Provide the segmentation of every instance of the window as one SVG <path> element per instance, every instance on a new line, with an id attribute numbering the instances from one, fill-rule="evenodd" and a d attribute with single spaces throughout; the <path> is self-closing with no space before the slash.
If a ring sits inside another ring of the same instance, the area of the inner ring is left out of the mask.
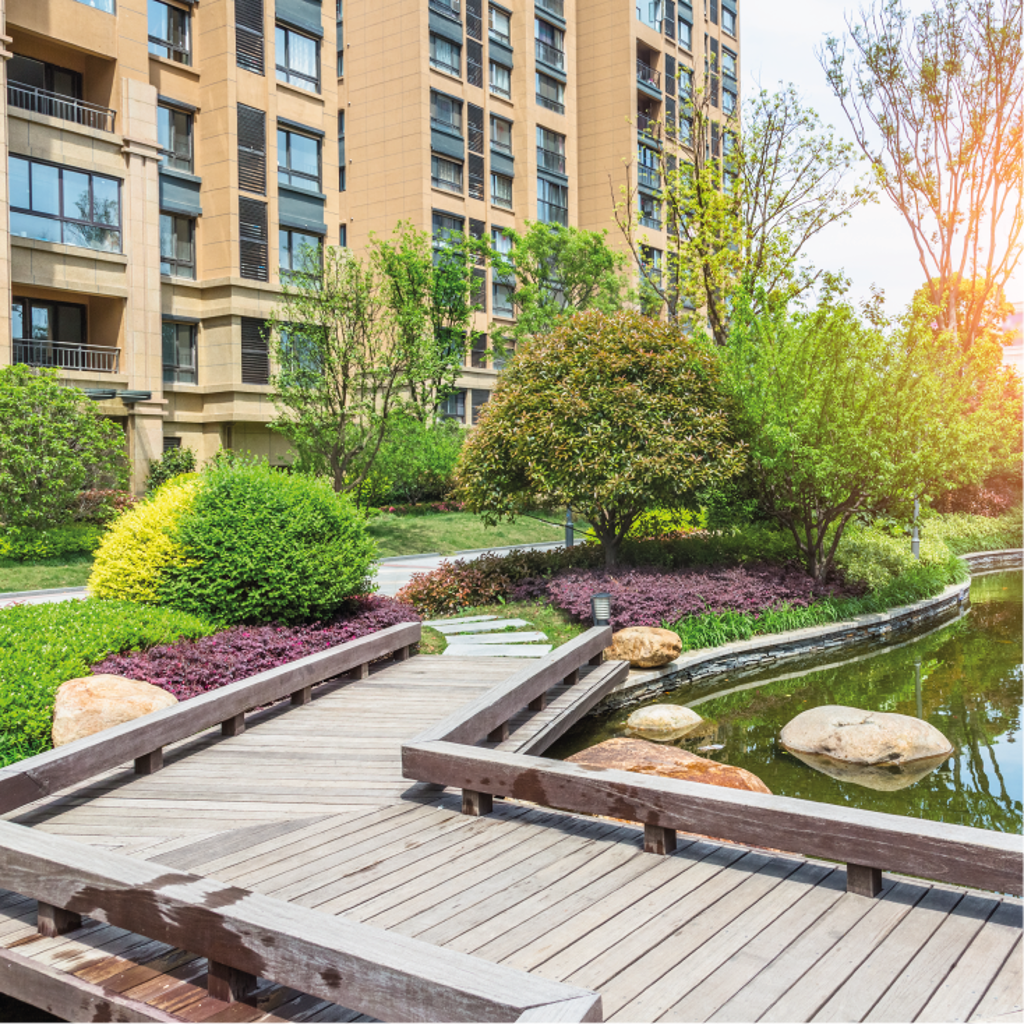
<path id="1" fill-rule="evenodd" d="M 81 99 L 81 75 L 77 72 L 53 64 L 14 54 L 7 65 L 9 83 L 22 85 L 73 99 Z M 45 108 L 39 112 L 50 113 Z"/>
<path id="2" fill-rule="evenodd" d="M 659 32 L 661 31 L 662 8 L 661 0 L 637 0 L 636 9 L 638 18 L 645 24 Z"/>
<path id="3" fill-rule="evenodd" d="M 191 65 L 189 11 L 157 0 L 148 0 L 148 47 L 149 53 L 186 65 Z"/>
<path id="4" fill-rule="evenodd" d="M 638 194 L 640 221 L 641 225 L 656 229 L 660 229 L 662 225 L 659 204 L 653 196 L 640 192 Z"/>
<path id="5" fill-rule="evenodd" d="M 435 154 L 431 155 L 431 179 L 433 187 L 461 194 L 463 190 L 463 168 L 461 163 L 446 159 Z"/>
<path id="6" fill-rule="evenodd" d="M 535 55 L 537 59 L 559 70 L 564 70 L 564 32 L 539 18 L 535 18 Z"/>
<path id="7" fill-rule="evenodd" d="M 162 440 L 162 451 L 165 452 L 176 449 L 180 449 L 182 445 L 182 438 L 175 436 L 164 436 Z"/>
<path id="8" fill-rule="evenodd" d="M 462 101 L 442 93 L 431 90 L 431 122 L 433 126 L 453 131 L 460 135 L 462 134 Z"/>
<path id="9" fill-rule="evenodd" d="M 457 77 L 461 77 L 461 46 L 435 34 L 430 34 L 430 64 L 433 68 Z"/>
<path id="10" fill-rule="evenodd" d="M 496 252 L 506 257 L 510 256 L 512 249 L 513 241 L 511 237 L 505 234 L 506 229 L 494 226 L 491 231 L 492 241 L 492 249 Z"/>
<path id="11" fill-rule="evenodd" d="M 499 174 L 491 173 L 491 201 L 493 205 L 508 209 L 512 209 L 513 204 L 512 195 L 512 179 Z"/>
<path id="12" fill-rule="evenodd" d="M 441 409 L 443 417 L 447 419 L 455 419 L 461 422 L 465 422 L 465 412 L 466 394 L 465 390 L 459 390 L 448 395 L 443 401 Z"/>
<path id="13" fill-rule="evenodd" d="M 475 426 L 478 422 L 481 414 L 490 397 L 490 391 L 486 389 L 474 389 L 472 391 L 472 422 Z"/>
<path id="14" fill-rule="evenodd" d="M 641 272 L 644 278 L 652 281 L 659 282 L 661 277 L 663 251 L 652 246 L 640 245 L 640 252 Z"/>
<path id="15" fill-rule="evenodd" d="M 12 304 L 13 362 L 26 365 L 110 373 L 118 370 L 119 350 L 111 346 L 86 346 L 86 308 L 81 305 L 15 297 Z"/>
<path id="16" fill-rule="evenodd" d="M 93 8 L 104 12 L 113 14 L 115 10 L 114 4 L 114 0 L 79 0 L 77 1 Z"/>
<path id="17" fill-rule="evenodd" d="M 192 115 L 184 110 L 162 105 L 157 106 L 158 138 L 162 153 L 161 164 L 165 167 L 189 173 L 193 173 Z"/>
<path id="18" fill-rule="evenodd" d="M 692 24 L 688 21 L 680 14 L 678 22 L 678 41 L 681 46 L 688 51 L 692 50 Z"/>
<path id="19" fill-rule="evenodd" d="M 537 130 L 537 152 L 538 166 L 543 169 L 563 174 L 566 174 L 565 151 L 565 136 L 551 131 L 538 125 Z"/>
<path id="20" fill-rule="evenodd" d="M 492 115 L 490 121 L 490 140 L 492 149 L 511 155 L 512 151 L 512 122 Z"/>
<path id="21" fill-rule="evenodd" d="M 492 363 L 493 369 L 497 372 L 503 371 L 515 353 L 515 342 L 505 342 L 503 346 L 503 350 L 501 354 L 494 353 Z"/>
<path id="22" fill-rule="evenodd" d="M 433 211 L 432 218 L 432 231 L 435 249 L 443 247 L 450 234 L 462 236 L 464 232 L 464 219 L 450 214 Z"/>
<path id="23" fill-rule="evenodd" d="M 735 83 L 737 75 L 737 55 L 732 51 L 723 47 L 722 52 L 722 70 L 724 78 Z"/>
<path id="24" fill-rule="evenodd" d="M 162 324 L 163 377 L 164 383 L 178 383 L 193 384 L 197 383 L 196 363 L 196 325 L 165 320 Z"/>
<path id="25" fill-rule="evenodd" d="M 160 233 L 161 275 L 191 279 L 195 279 L 196 275 L 194 238 L 195 223 L 192 218 L 161 212 L 159 221 Z"/>
<path id="26" fill-rule="evenodd" d="M 564 226 L 568 226 L 568 186 L 554 184 L 542 178 L 538 180 L 538 219 L 542 222 L 560 224 Z"/>
<path id="27" fill-rule="evenodd" d="M 478 335 L 473 340 L 470 355 L 470 364 L 472 368 L 486 369 L 487 365 L 487 335 Z"/>
<path id="28" fill-rule="evenodd" d="M 10 232 L 17 236 L 111 252 L 121 252 L 120 180 L 27 159 L 23 157 L 10 156 Z"/>
<path id="29" fill-rule="evenodd" d="M 737 29 L 736 12 L 732 10 L 727 6 L 723 6 L 722 11 L 722 26 L 725 32 L 734 37 L 737 37 Z"/>
<path id="30" fill-rule="evenodd" d="M 337 7 L 336 34 L 336 77 L 341 78 L 344 74 L 344 37 L 341 0 L 338 0 Z"/>
<path id="31" fill-rule="evenodd" d="M 684 108 L 692 106 L 694 91 L 694 70 L 682 64 L 679 69 L 679 84 L 678 93 L 680 101 Z"/>
<path id="32" fill-rule="evenodd" d="M 338 111 L 338 153 L 339 175 L 339 191 L 345 191 L 347 186 L 347 169 L 345 135 L 345 111 Z"/>
<path id="33" fill-rule="evenodd" d="M 241 317 L 241 374 L 243 383 L 265 385 L 269 383 L 269 357 L 266 322 L 257 318 Z"/>
<path id="34" fill-rule="evenodd" d="M 509 14 L 491 5 L 489 9 L 489 36 L 507 46 L 511 46 L 510 25 L 510 18 Z"/>
<path id="35" fill-rule="evenodd" d="M 313 192 L 320 193 L 320 140 L 289 129 L 279 127 L 277 133 L 278 175 L 279 184 Z"/>
<path id="36" fill-rule="evenodd" d="M 320 92 L 319 69 L 319 44 L 317 40 L 286 27 L 277 24 L 275 32 L 276 64 L 277 79 L 311 92 Z"/>
<path id="37" fill-rule="evenodd" d="M 339 224 L 339 247 L 343 248 L 347 247 L 347 224 Z"/>
<path id="38" fill-rule="evenodd" d="M 282 227 L 279 231 L 279 258 L 280 274 L 282 278 L 290 278 L 297 274 L 305 274 L 314 275 L 318 273 L 322 259 L 322 240 L 320 236 Z"/>
<path id="39" fill-rule="evenodd" d="M 514 317 L 513 294 L 513 286 L 501 281 L 495 280 L 492 284 L 492 311 L 494 315 L 510 319 Z"/>
<path id="40" fill-rule="evenodd" d="M 732 114 L 736 111 L 737 95 L 735 91 L 727 85 L 723 86 L 722 101 L 722 108 L 724 113 L 728 115 Z"/>
<path id="41" fill-rule="evenodd" d="M 655 189 L 660 188 L 661 182 L 658 153 L 650 147 L 641 145 L 638 149 L 638 181 L 640 185 Z"/>
<path id="42" fill-rule="evenodd" d="M 536 76 L 536 99 L 541 106 L 560 114 L 564 114 L 565 110 L 564 101 L 565 87 L 563 83 L 537 71 Z"/>
<path id="43" fill-rule="evenodd" d="M 511 98 L 511 73 L 509 69 L 504 66 L 491 61 L 489 64 L 489 79 L 490 91 L 505 98 Z"/>

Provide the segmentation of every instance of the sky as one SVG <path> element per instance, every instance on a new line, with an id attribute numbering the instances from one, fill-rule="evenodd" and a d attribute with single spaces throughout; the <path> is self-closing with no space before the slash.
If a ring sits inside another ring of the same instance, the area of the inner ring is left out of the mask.
<path id="1" fill-rule="evenodd" d="M 761 0 L 747 0 L 741 6 L 742 79 L 741 90 L 752 91 L 759 85 L 769 90 L 778 82 L 793 82 L 805 102 L 812 106 L 826 124 L 831 124 L 843 138 L 853 141 L 853 134 L 839 103 L 833 96 L 814 52 L 828 34 L 840 35 L 846 30 L 845 13 L 855 14 L 863 0 L 794 0 L 782 5 Z M 808 251 L 812 264 L 832 270 L 843 270 L 852 280 L 852 296 L 856 301 L 869 296 L 873 285 L 884 290 L 888 311 L 895 312 L 907 305 L 924 277 L 907 223 L 884 195 L 877 204 L 857 209 L 846 226 L 829 228 L 814 240 Z M 915 13 L 931 6 L 924 0 L 910 0 L 908 5 Z M 1017 302 L 1024 298 L 1024 291 L 1019 285 L 1009 297 Z"/>

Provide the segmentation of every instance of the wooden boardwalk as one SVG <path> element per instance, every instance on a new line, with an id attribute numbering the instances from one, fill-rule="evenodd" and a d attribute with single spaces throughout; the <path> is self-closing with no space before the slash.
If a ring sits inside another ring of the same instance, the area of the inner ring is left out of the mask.
<path id="1" fill-rule="evenodd" d="M 910 1021 L 1022 1020 L 1021 901 L 885 875 L 883 894 L 874 899 L 847 893 L 843 866 L 680 835 L 680 848 L 665 858 L 642 852 L 642 832 L 634 827 L 501 801 L 487 818 L 462 815 L 458 795 L 402 778 L 400 747 L 423 728 L 474 700 L 527 663 L 510 659 L 460 660 L 419 656 L 374 669 L 368 678 L 320 687 L 305 706 L 279 705 L 250 717 L 244 734 L 227 738 L 212 730 L 166 748 L 163 770 L 144 777 L 119 768 L 7 816 L 13 822 L 220 881 L 601 993 L 606 1019 L 630 1021 Z M 53 976 L 70 975 L 138 1001 L 142 1019 L 224 1020 L 367 1020 L 330 1003 L 271 984 L 261 985 L 257 1007 L 219 1002 L 205 988 L 206 960 L 95 920 L 66 935 L 44 939 L 35 929 L 35 901 L 8 893 L 0 898 L 0 946 Z M 518 715 L 503 749 L 522 749 L 577 705 L 587 678 L 575 688 L 554 687 L 546 710 Z"/>

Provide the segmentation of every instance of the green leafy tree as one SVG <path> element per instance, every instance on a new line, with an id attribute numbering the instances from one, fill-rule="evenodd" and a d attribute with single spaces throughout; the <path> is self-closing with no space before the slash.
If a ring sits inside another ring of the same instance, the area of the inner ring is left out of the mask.
<path id="1" fill-rule="evenodd" d="M 593 309 L 608 313 L 620 309 L 627 297 L 625 256 L 610 249 L 604 231 L 592 231 L 550 223 L 527 222 L 524 232 L 507 229 L 503 232 L 507 251 L 489 241 L 482 243 L 482 250 L 490 261 L 495 281 L 509 285 L 516 319 L 514 325 L 492 324 L 492 337 L 505 344 L 511 344 L 551 330 L 563 319 L 579 311 Z"/>
<path id="2" fill-rule="evenodd" d="M 128 475 L 124 433 L 116 423 L 100 416 L 81 391 L 60 384 L 56 370 L 34 370 L 21 364 L 0 368 L 0 521 L 3 525 L 43 528 L 62 525 L 73 519 L 81 491 L 125 487 Z"/>
<path id="3" fill-rule="evenodd" d="M 196 468 L 196 460 L 195 453 L 185 445 L 166 450 L 159 459 L 151 463 L 150 470 L 146 483 L 147 492 L 151 492 L 170 479 L 181 474 L 194 472 Z"/>
<path id="4" fill-rule="evenodd" d="M 940 328 L 952 331 L 966 349 L 985 331 L 986 309 L 1012 278 L 1021 258 L 1024 217 L 1020 169 L 1024 160 L 1024 69 L 1021 62 L 1022 10 L 1019 0 L 932 0 L 928 9 L 915 17 L 901 0 L 881 0 L 848 21 L 844 38 L 830 37 L 818 56 L 881 189 L 903 217 L 910 232 Z"/>
<path id="5" fill-rule="evenodd" d="M 574 507 L 592 524 L 609 567 L 617 566 L 620 544 L 646 508 L 679 508 L 696 488 L 730 478 L 743 468 L 744 446 L 732 438 L 713 356 L 670 325 L 635 312 L 603 313 L 592 309 L 563 320 L 553 331 L 530 339 L 503 373 L 475 431 L 468 437 L 457 471 L 458 492 L 471 510 L 483 514 L 488 523 L 511 518 L 537 505 Z"/>
<path id="6" fill-rule="evenodd" d="M 816 308 L 792 312 L 781 302 L 758 314 L 740 292 L 733 334 L 722 354 L 723 376 L 734 402 L 736 429 L 750 447 L 750 472 L 764 510 L 791 534 L 809 575 L 823 583 L 829 574 L 846 527 L 857 516 L 882 508 L 895 517 L 909 518 L 914 498 L 929 499 L 955 485 L 979 482 L 994 467 L 1005 463 L 1013 450 L 1020 389 L 1009 370 L 1000 370 L 1001 347 L 992 338 L 968 360 L 947 334 L 934 331 L 935 308 L 920 300 L 901 318 L 887 319 L 876 302 L 863 318 L 838 295 L 828 290 Z M 997 378 L 1016 393 L 1016 401 L 1006 401 L 991 382 Z"/>

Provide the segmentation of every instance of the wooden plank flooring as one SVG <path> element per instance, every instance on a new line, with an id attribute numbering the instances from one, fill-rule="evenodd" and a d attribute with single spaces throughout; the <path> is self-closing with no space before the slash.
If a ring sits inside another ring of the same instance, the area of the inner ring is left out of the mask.
<path id="1" fill-rule="evenodd" d="M 629 1021 L 950 1021 L 1021 1021 L 1021 901 L 888 876 L 880 898 L 847 895 L 842 867 L 680 835 L 680 849 L 666 858 L 643 853 L 639 829 L 497 800 L 493 816 L 472 819 L 459 813 L 458 796 L 401 778 L 400 745 L 524 665 L 508 659 L 470 661 L 421 657 L 376 669 L 367 680 L 321 687 L 311 705 L 273 707 L 253 717 L 239 738 L 206 733 L 167 750 L 165 769 L 150 777 L 117 770 L 11 815 L 15 821 L 233 884 L 601 992 L 607 1019 Z M 203 959 L 95 921 L 61 938 L 45 939 L 35 932 L 33 901 L 0 893 L 0 948 L 106 987 L 183 1020 L 366 1020 L 351 1011 L 264 983 L 257 1007 L 227 1006 L 206 995 Z M 526 743 L 579 703 L 585 688 L 553 687 L 546 711 L 517 717 L 507 744 Z"/>

